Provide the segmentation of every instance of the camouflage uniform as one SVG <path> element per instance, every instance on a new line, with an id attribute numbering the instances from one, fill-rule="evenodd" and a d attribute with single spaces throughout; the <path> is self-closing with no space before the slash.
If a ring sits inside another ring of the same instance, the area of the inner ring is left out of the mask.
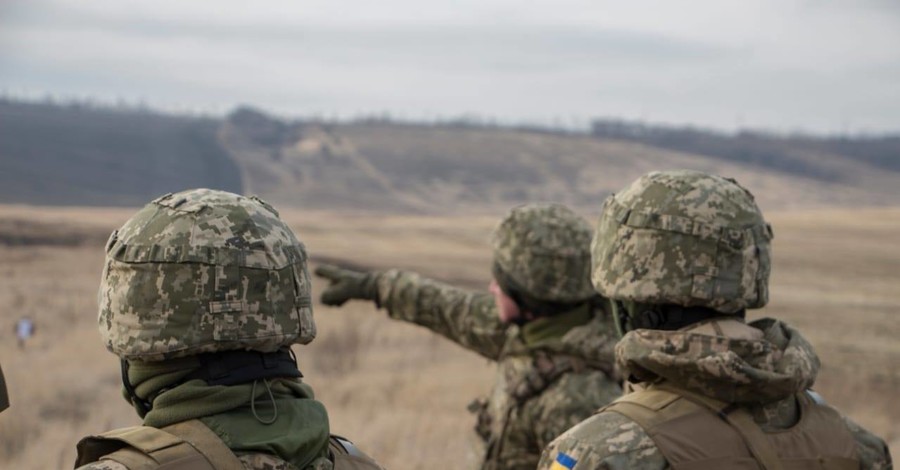
<path id="1" fill-rule="evenodd" d="M 99 295 L 99 329 L 107 348 L 122 359 L 124 395 L 144 420 L 144 426 L 126 428 L 83 439 L 78 445 L 79 457 L 75 467 L 85 470 L 124 470 L 128 468 L 280 470 L 362 468 L 381 468 L 347 442 L 330 435 L 326 411 L 300 377 L 290 345 L 310 343 L 315 335 L 305 248 L 269 205 L 255 197 L 248 198 L 220 191 L 200 189 L 165 195 L 148 204 L 111 235 L 106 247 L 106 260 Z"/>
<path id="2" fill-rule="evenodd" d="M 493 297 L 487 293 L 467 291 L 401 271 L 389 271 L 378 277 L 380 305 L 388 310 L 390 317 L 421 325 L 497 363 L 498 369 L 490 397 L 473 403 L 469 410 L 478 413 L 477 433 L 486 443 L 483 469 L 534 469 L 542 448 L 561 433 L 620 395 L 622 389 L 611 379 L 614 338 L 610 335 L 611 325 L 603 311 L 595 311 L 592 319 L 557 336 L 532 344 L 526 343 L 524 332 L 536 325 L 552 327 L 553 317 L 520 326 L 500 323 Z"/>
<path id="3" fill-rule="evenodd" d="M 671 403 L 681 400 L 720 404 L 718 423 L 727 422 L 725 433 L 754 428 L 760 437 L 746 437 L 740 451 L 754 454 L 746 468 L 791 458 L 790 447 L 777 447 L 780 438 L 807 428 L 799 418 L 811 412 L 836 417 L 827 428 L 813 430 L 847 447 L 840 449 L 811 442 L 802 443 L 815 451 L 819 463 L 842 461 L 836 468 L 892 469 L 891 458 L 884 442 L 823 403 L 808 389 L 813 385 L 820 363 L 809 343 L 794 328 L 770 318 L 744 324 L 743 309 L 762 307 L 768 301 L 769 244 L 772 234 L 749 192 L 732 180 L 690 171 L 651 172 L 606 201 L 592 246 L 594 287 L 611 299 L 622 323 L 631 322 L 631 329 L 615 347 L 617 364 L 636 390 L 563 434 L 544 450 L 539 469 L 655 469 L 684 468 L 670 461 L 669 442 L 649 424 Z M 685 452 L 696 443 L 707 442 L 710 428 L 679 436 Z M 672 328 L 672 312 L 686 316 L 708 314 L 707 320 L 690 319 L 687 326 Z M 634 413 L 627 407 L 661 397 L 667 400 L 638 410 L 647 414 Z M 754 443 L 768 442 L 780 452 L 765 458 Z M 731 416 L 749 416 L 743 427 L 732 423 Z M 687 468 L 733 468 L 725 465 L 712 465 L 707 461 L 704 466 Z"/>
<path id="4" fill-rule="evenodd" d="M 492 237 L 496 277 L 501 276 L 507 287 L 536 308 L 547 301 L 569 306 L 563 312 L 541 317 L 519 325 L 501 322 L 494 298 L 489 293 L 468 291 L 422 277 L 416 273 L 394 270 L 370 274 L 373 283 L 371 292 L 350 298 L 367 298 L 373 300 L 393 318 L 423 326 L 497 363 L 498 370 L 493 390 L 488 399 L 475 400 L 469 410 L 478 414 L 476 431 L 485 443 L 482 469 L 533 469 L 539 460 L 541 449 L 559 434 L 620 395 L 622 390 L 612 377 L 614 337 L 608 315 L 599 307 L 589 280 L 588 252 L 590 229 L 586 222 L 563 206 L 534 204 L 516 208 L 499 224 Z"/>

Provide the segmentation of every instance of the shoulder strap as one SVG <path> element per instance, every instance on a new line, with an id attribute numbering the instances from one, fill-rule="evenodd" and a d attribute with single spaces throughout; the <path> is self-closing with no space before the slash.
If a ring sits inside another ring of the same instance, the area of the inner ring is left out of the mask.
<path id="1" fill-rule="evenodd" d="M 618 412 L 639 424 L 643 429 L 648 430 L 685 414 L 695 411 L 697 407 L 692 403 L 688 402 L 686 407 L 684 403 L 675 407 L 668 406 L 680 400 L 680 395 L 666 390 L 656 389 L 647 389 L 633 392 L 622 396 L 611 403 L 601 408 L 597 413 L 608 411 Z"/>
<path id="2" fill-rule="evenodd" d="M 753 455 L 765 470 L 783 470 L 782 464 L 774 448 L 762 429 L 753 419 L 752 415 L 745 409 L 734 404 L 730 404 L 689 391 L 663 385 L 654 385 L 655 388 L 672 392 L 708 409 L 727 422 L 738 432 Z"/>
<path id="3" fill-rule="evenodd" d="M 74 468 L 93 462 L 104 460 L 113 460 L 122 464 L 132 470 L 164 469 L 169 470 L 216 470 L 198 451 L 185 441 L 169 433 L 156 428 L 144 426 L 136 426 L 114 430 L 100 435 L 84 438 L 77 445 L 78 456 Z"/>
<path id="4" fill-rule="evenodd" d="M 163 428 L 168 432 L 188 442 L 195 450 L 203 455 L 212 465 L 215 470 L 243 470 L 243 466 L 238 458 L 217 435 L 199 420 L 193 419 L 174 424 Z"/>
<path id="5" fill-rule="evenodd" d="M 78 455 L 74 468 L 101 460 L 114 460 L 133 470 L 243 470 L 243 465 L 216 435 L 198 420 L 191 420 L 161 429 L 145 426 L 137 426 L 110 431 L 106 433 L 82 439 L 77 445 Z"/>

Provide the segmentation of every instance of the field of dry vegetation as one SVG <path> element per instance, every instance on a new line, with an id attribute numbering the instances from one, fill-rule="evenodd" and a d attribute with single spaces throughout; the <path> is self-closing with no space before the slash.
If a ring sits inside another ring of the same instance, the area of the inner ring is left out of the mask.
<path id="1" fill-rule="evenodd" d="M 10 387 L 12 408 L 0 415 L 0 468 L 71 468 L 76 440 L 87 434 L 138 423 L 138 418 L 120 396 L 117 359 L 102 348 L 96 328 L 95 296 L 102 262 L 102 245 L 109 231 L 121 224 L 133 211 L 117 209 L 64 209 L 0 206 L 0 362 Z M 780 316 L 801 329 L 817 348 L 824 365 L 816 389 L 829 401 L 890 442 L 895 454 L 900 450 L 900 342 L 900 324 L 894 317 L 900 309 L 900 209 L 863 209 L 773 213 L 768 216 L 775 229 L 775 260 L 771 306 L 753 315 Z M 309 346 L 296 348 L 302 372 L 330 411 L 333 432 L 347 436 L 391 469 L 466 467 L 475 464 L 473 418 L 464 409 L 471 399 L 489 389 L 493 377 L 491 364 L 415 326 L 393 322 L 366 304 L 352 303 L 340 310 L 316 306 L 319 337 Z M 488 279 L 489 254 L 487 236 L 499 214 L 465 217 L 418 217 L 286 211 L 283 215 L 304 242 L 315 260 L 346 260 L 363 266 L 412 268 L 433 276 L 474 287 L 485 285 Z M 37 335 L 20 350 L 12 330 L 17 319 L 27 315 L 37 322 Z"/>

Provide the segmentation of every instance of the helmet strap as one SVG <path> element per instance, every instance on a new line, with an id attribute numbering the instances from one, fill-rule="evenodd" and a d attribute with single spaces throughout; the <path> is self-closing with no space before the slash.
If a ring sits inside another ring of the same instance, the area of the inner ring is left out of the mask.
<path id="1" fill-rule="evenodd" d="M 135 408 L 142 419 L 143 417 L 152 410 L 152 402 L 139 397 L 136 392 L 128 377 L 129 365 L 128 361 L 120 358 L 121 374 L 123 385 L 130 402 Z"/>
<path id="2" fill-rule="evenodd" d="M 202 380 L 209 385 L 234 385 L 253 382 L 262 379 L 282 378 L 287 377 L 298 378 L 303 376 L 297 366 L 295 357 L 289 348 L 283 348 L 279 351 L 268 353 L 244 350 L 233 350 L 200 354 L 195 357 L 201 362 L 199 367 L 185 377 L 183 381 L 198 379 Z"/>
<path id="3" fill-rule="evenodd" d="M 616 300 L 610 300 L 610 304 L 611 306 L 613 319 L 617 333 L 620 338 L 624 336 L 630 330 L 634 329 L 631 324 L 631 318 L 626 307 L 622 301 Z"/>

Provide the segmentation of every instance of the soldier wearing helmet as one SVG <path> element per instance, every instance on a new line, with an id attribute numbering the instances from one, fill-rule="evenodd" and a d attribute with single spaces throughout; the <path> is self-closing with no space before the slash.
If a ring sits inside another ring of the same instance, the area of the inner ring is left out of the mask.
<path id="1" fill-rule="evenodd" d="M 767 304 L 772 232 L 749 192 L 734 180 L 692 171 L 650 172 L 605 201 L 592 244 L 592 280 L 597 291 L 611 300 L 617 325 L 624 335 L 615 348 L 617 364 L 635 389 L 554 440 L 543 453 L 539 469 L 772 469 L 892 469 L 891 458 L 883 441 L 829 407 L 811 390 L 820 364 L 810 344 L 794 328 L 770 317 L 746 323 L 744 311 Z"/>
<path id="2" fill-rule="evenodd" d="M 613 366 L 612 348 L 615 341 L 610 320 L 601 307 L 590 284 L 589 247 L 591 232 L 589 224 L 566 207 L 554 204 L 534 204 L 514 208 L 500 223 L 492 235 L 494 277 L 489 292 L 471 292 L 404 271 L 358 272 L 322 265 L 315 273 L 332 281 L 322 295 L 322 303 L 339 306 L 350 299 L 371 300 L 391 317 L 423 326 L 499 364 L 497 378 L 490 398 L 474 401 L 469 410 L 478 413 L 476 431 L 486 444 L 482 469 L 534 469 L 543 447 L 561 433 L 622 393 L 612 376 Z"/>
<path id="3" fill-rule="evenodd" d="M 310 285 L 305 248 L 275 210 L 260 199 L 207 189 L 198 189 L 162 196 L 144 207 L 109 237 L 99 295 L 99 330 L 108 349 L 120 358 L 124 396 L 143 420 L 143 425 L 116 430 L 80 440 L 76 467 L 84 470 L 189 469 L 279 470 L 298 469 L 374 469 L 381 468 L 347 441 L 330 434 L 327 412 L 301 377 L 290 345 L 309 343 L 317 335 L 310 302 Z"/>

